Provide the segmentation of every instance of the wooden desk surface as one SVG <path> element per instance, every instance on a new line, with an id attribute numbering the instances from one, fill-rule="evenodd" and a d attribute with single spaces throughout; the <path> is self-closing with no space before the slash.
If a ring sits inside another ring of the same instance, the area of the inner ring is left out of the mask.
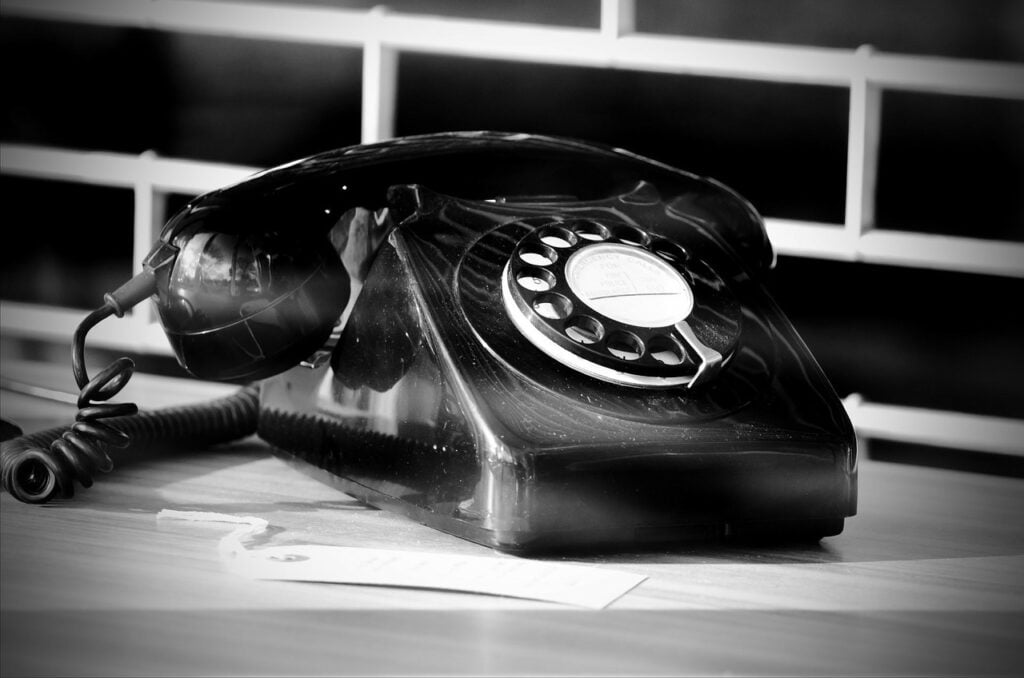
<path id="1" fill-rule="evenodd" d="M 274 528 L 270 543 L 321 543 L 505 557 L 386 512 L 370 509 L 311 479 L 272 455 L 256 440 L 229 449 L 127 463 L 66 503 L 32 507 L 0 495 L 0 607 L 2 675 L 524 675 L 659 675 L 756 674 L 791 675 L 1020 674 L 1024 666 L 1024 483 L 1020 480 L 864 461 L 861 467 L 860 512 L 840 535 L 815 546 L 764 549 L 699 545 L 574 560 L 647 575 L 649 579 L 602 611 L 525 600 L 429 590 L 248 580 L 223 570 L 216 547 L 231 525 L 156 520 L 161 509 L 198 510 L 266 518 Z M 3 391 L 2 414 L 32 431 L 71 419 L 73 408 Z M 208 395 L 201 387 L 136 374 L 125 396 L 154 408 Z M 53 370 L 18 373 L 5 365 L 3 376 L 60 381 Z"/>

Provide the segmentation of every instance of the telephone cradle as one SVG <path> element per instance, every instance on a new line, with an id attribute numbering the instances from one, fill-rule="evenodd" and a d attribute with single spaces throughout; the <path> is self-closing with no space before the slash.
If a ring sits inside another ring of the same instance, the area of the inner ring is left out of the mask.
<path id="1" fill-rule="evenodd" d="M 564 138 L 493 132 L 427 134 L 332 151 L 278 167 L 195 199 L 171 219 L 146 262 L 143 290 L 107 296 L 115 310 L 152 295 L 178 362 L 196 377 L 243 383 L 259 380 L 257 432 L 283 459 L 352 496 L 465 539 L 514 553 L 583 548 L 610 549 L 717 538 L 817 539 L 838 534 L 856 510 L 856 442 L 851 424 L 829 381 L 765 286 L 775 258 L 760 216 L 748 202 L 724 185 L 622 150 Z"/>

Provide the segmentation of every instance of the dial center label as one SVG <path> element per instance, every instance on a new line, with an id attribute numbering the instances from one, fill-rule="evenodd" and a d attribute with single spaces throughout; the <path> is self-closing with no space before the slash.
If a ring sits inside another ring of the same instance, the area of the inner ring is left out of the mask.
<path id="1" fill-rule="evenodd" d="M 673 325 L 689 316 L 693 309 L 694 299 L 690 286 L 674 268 L 655 254 L 629 245 L 607 243 L 586 247 L 575 252 L 566 263 L 565 270 L 567 282 L 579 299 L 604 316 L 625 324 L 640 327 L 660 327 Z"/>

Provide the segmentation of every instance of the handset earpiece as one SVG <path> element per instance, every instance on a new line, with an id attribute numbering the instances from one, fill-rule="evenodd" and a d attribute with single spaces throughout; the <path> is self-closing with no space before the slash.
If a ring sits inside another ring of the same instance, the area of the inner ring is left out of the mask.
<path id="1" fill-rule="evenodd" d="M 325 343 L 349 300 L 350 279 L 325 230 L 289 230 L 262 215 L 215 208 L 187 209 L 168 226 L 167 232 L 144 262 L 155 273 L 156 285 L 155 303 L 163 327 L 180 365 L 197 378 L 231 382 L 246 382 L 271 376 L 297 364 Z"/>

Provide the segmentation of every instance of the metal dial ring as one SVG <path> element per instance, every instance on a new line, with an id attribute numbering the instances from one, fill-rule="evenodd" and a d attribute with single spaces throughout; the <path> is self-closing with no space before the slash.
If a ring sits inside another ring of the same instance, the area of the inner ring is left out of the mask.
<path id="1" fill-rule="evenodd" d="M 741 310 L 725 284 L 713 271 L 674 242 L 653 235 L 630 224 L 591 220 L 572 219 L 544 222 L 519 241 L 507 263 L 502 279 L 502 297 L 510 318 L 528 340 L 551 357 L 576 370 L 604 380 L 632 386 L 659 386 L 694 385 L 711 379 L 729 357 L 739 335 Z"/>

